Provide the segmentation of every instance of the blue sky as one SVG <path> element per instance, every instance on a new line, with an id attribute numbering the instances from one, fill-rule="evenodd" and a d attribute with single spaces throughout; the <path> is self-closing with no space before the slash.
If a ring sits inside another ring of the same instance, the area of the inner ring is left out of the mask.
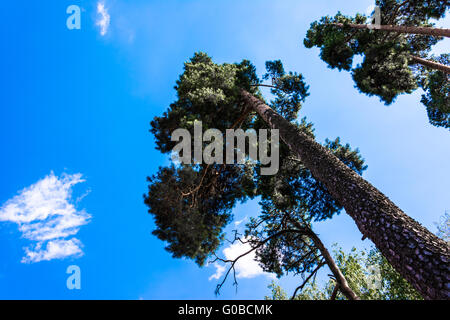
<path id="1" fill-rule="evenodd" d="M 217 271 L 214 267 L 199 268 L 191 261 L 173 259 L 164 249 L 164 244 L 150 234 L 154 226 L 141 197 L 147 188 L 146 177 L 168 162 L 166 158 L 154 149 L 153 136 L 148 132 L 150 119 L 162 113 L 175 98 L 173 87 L 185 61 L 197 51 L 207 52 L 217 62 L 234 62 L 249 58 L 262 74 L 266 60 L 282 59 L 286 69 L 303 73 L 311 91 L 301 113 L 315 124 L 318 139 L 341 137 L 342 141 L 359 148 L 368 165 L 364 177 L 386 194 L 404 211 L 434 232 L 434 224 L 450 207 L 450 137 L 447 130 L 429 125 L 424 107 L 420 103 L 420 91 L 400 98 L 391 107 L 358 93 L 349 74 L 331 70 L 319 59 L 317 50 L 303 48 L 302 41 L 310 23 L 326 14 L 366 12 L 373 0 L 268 1 L 264 0 L 191 1 L 105 0 L 105 11 L 110 18 L 102 36 L 96 1 L 54 1 L 0 2 L 0 12 L 2 48 L 0 54 L 1 80 L 0 111 L 0 206 L 3 214 L 14 212 L 14 204 L 35 203 L 28 196 L 38 182 L 65 190 L 56 206 L 64 218 L 84 217 L 60 232 L 70 233 L 66 240 L 77 239 L 72 256 L 58 260 L 59 246 L 50 261 L 26 262 L 26 248 L 39 251 L 36 246 L 44 235 L 28 234 L 11 221 L 0 221 L 0 299 L 216 299 L 214 292 L 217 280 L 209 278 Z M 370 246 L 369 240 L 363 241 L 352 220 L 343 213 L 330 221 L 316 225 L 316 230 L 328 246 L 336 242 L 347 250 L 354 246 L 361 248 Z M 240 270 L 251 275 L 240 279 L 237 293 L 229 281 L 218 299 L 261 299 L 268 293 L 269 275 L 261 275 L 250 262 Z M 81 30 L 68 30 L 66 8 L 74 3 L 82 8 Z M 77 264 L 81 269 L 82 290 L 68 290 L 66 268 Z M 234 212 L 237 221 L 259 213 L 257 201 L 238 206 Z M 288 289 L 293 289 L 299 280 L 287 278 L 279 282 Z M 436 52 L 449 52 L 450 46 L 448 40 L 436 46 Z M 450 27 L 449 18 L 438 25 Z M 32 206 L 25 212 L 34 212 Z"/>

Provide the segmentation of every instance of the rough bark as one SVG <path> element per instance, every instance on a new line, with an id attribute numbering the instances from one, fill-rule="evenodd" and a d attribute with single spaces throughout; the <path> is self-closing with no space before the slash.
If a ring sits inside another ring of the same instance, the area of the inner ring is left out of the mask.
<path id="1" fill-rule="evenodd" d="M 440 37 L 450 37 L 450 29 L 439 28 L 427 27 L 405 26 L 389 25 L 375 25 L 357 24 L 353 24 L 331 23 L 334 25 L 340 27 L 348 26 L 355 29 L 362 29 L 360 30 L 369 29 L 374 29 L 383 31 L 392 32 L 411 34 L 419 34 Z"/>
<path id="2" fill-rule="evenodd" d="M 407 215 L 383 194 L 368 182 L 348 167 L 324 147 L 303 133 L 260 100 L 243 89 L 242 94 L 243 102 L 258 113 L 267 124 L 273 129 L 279 129 L 280 137 L 299 158 L 317 180 L 321 181 L 333 197 L 337 201 L 345 208 L 346 213 L 350 215 L 363 235 L 371 240 L 394 268 L 426 299 L 450 299 L 450 250 L 446 242 L 440 239 Z"/>
<path id="3" fill-rule="evenodd" d="M 450 74 L 450 66 L 449 66 L 436 62 L 425 59 L 415 56 L 411 56 L 412 61 L 414 62 L 431 68 L 437 70 Z"/>

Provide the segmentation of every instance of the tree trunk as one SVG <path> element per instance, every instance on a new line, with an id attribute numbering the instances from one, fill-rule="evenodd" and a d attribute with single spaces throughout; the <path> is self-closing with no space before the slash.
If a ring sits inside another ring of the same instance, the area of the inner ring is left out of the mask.
<path id="1" fill-rule="evenodd" d="M 339 290 L 339 286 L 340 285 L 336 284 L 334 289 L 330 298 L 330 300 L 336 300 L 337 295 Z"/>
<path id="2" fill-rule="evenodd" d="M 330 269 L 336 279 L 337 285 L 339 289 L 344 295 L 346 297 L 350 300 L 359 300 L 359 298 L 350 287 L 346 279 L 336 264 L 334 260 L 331 255 L 317 235 L 313 233 L 309 235 L 322 254 L 322 255 L 325 260 L 327 265 Z"/>
<path id="3" fill-rule="evenodd" d="M 411 34 L 419 34 L 440 37 L 450 37 L 450 29 L 439 28 L 427 27 L 405 26 L 389 25 L 378 25 L 372 24 L 374 25 L 360 24 L 351 24 L 333 23 L 331 24 L 339 27 L 343 27 L 347 25 L 352 28 L 357 29 L 365 30 L 366 29 L 374 29 L 383 31 L 392 32 Z"/>
<path id="4" fill-rule="evenodd" d="M 450 74 L 450 66 L 449 66 L 436 62 L 425 59 L 415 56 L 411 56 L 412 61 L 413 61 L 416 63 L 421 64 L 428 67 L 441 71 L 445 73 Z"/>
<path id="5" fill-rule="evenodd" d="M 271 129 L 279 129 L 280 137 L 299 158 L 317 180 L 322 182 L 335 200 L 339 202 L 353 219 L 364 236 L 372 240 L 376 246 L 394 268 L 426 299 L 450 299 L 450 251 L 447 243 L 433 234 L 403 212 L 383 194 L 342 162 L 324 147 L 303 133 L 260 100 L 242 89 L 242 98 L 245 104 L 257 112 Z"/>

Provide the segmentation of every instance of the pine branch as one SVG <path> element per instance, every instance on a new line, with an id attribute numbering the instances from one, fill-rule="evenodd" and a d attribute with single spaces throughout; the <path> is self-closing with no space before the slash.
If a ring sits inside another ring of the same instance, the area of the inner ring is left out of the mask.
<path id="1" fill-rule="evenodd" d="M 354 29 L 365 30 L 370 29 L 374 29 L 382 31 L 391 32 L 403 33 L 408 34 L 419 34 L 432 36 L 439 37 L 450 37 L 450 29 L 439 28 L 429 27 L 405 26 L 391 25 L 378 25 L 356 24 L 332 23 L 329 24 L 342 28 L 347 26 Z"/>

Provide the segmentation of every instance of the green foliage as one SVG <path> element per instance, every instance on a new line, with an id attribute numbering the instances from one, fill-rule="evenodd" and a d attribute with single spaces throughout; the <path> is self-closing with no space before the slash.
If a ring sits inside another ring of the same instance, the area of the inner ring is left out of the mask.
<path id="1" fill-rule="evenodd" d="M 327 62 L 328 66 L 333 69 L 344 70 L 348 71 L 351 70 L 354 56 L 363 52 L 365 47 L 369 44 L 372 39 L 370 32 L 366 30 L 353 30 L 347 25 L 351 23 L 356 24 L 362 24 L 366 23 L 367 18 L 359 14 L 354 18 L 347 17 L 339 13 L 334 17 L 327 16 L 318 21 L 312 23 L 303 44 L 308 48 L 316 46 L 320 48 L 320 56 L 323 61 Z M 332 24 L 335 23 L 341 23 L 345 25 L 343 29 Z"/>
<path id="2" fill-rule="evenodd" d="M 177 82 L 175 89 L 177 93 L 177 101 L 171 104 L 168 111 L 164 113 L 162 117 L 156 117 L 151 123 L 151 131 L 155 137 L 158 150 L 164 153 L 169 153 L 177 143 L 171 141 L 171 133 L 178 128 L 188 129 L 193 136 L 194 120 L 202 120 L 204 130 L 214 128 L 224 131 L 230 128 L 243 112 L 240 100 L 240 88 L 244 89 L 255 94 L 257 89 L 250 84 L 258 83 L 254 67 L 246 59 L 239 64 L 224 64 L 220 65 L 213 63 L 212 59 L 204 53 L 196 53 L 192 59 L 184 64 L 184 71 Z M 250 128 L 251 117 L 240 126 L 245 130 Z"/>
<path id="3" fill-rule="evenodd" d="M 360 91 L 371 96 L 376 95 L 387 104 L 391 104 L 399 94 L 410 93 L 417 88 L 417 84 L 409 65 L 411 50 L 407 50 L 412 46 L 405 38 L 394 38 L 389 34 L 368 30 L 354 30 L 347 24 L 364 24 L 367 18 L 358 14 L 355 18 L 346 17 L 339 13 L 333 18 L 325 17 L 319 22 L 314 22 L 311 26 L 304 41 L 305 46 L 309 48 L 316 46 L 321 49 L 320 57 L 333 69 L 351 71 L 357 87 Z M 356 55 L 363 55 L 364 59 L 362 63 L 353 68 L 353 60 Z M 343 28 L 333 25 L 333 23 L 340 23 L 345 24 Z"/>
<path id="4" fill-rule="evenodd" d="M 400 276 L 381 254 L 378 250 L 373 249 L 368 252 L 364 251 L 357 252 L 354 247 L 348 255 L 340 249 L 335 250 L 334 254 L 336 263 L 344 275 L 353 291 L 363 300 L 422 300 L 421 296 L 413 289 L 409 283 Z M 300 300 L 329 300 L 335 287 L 335 281 L 329 280 L 322 288 L 315 282 L 308 283 L 302 291 L 293 299 Z M 273 281 L 269 287 L 272 291 L 272 296 L 264 298 L 270 300 L 282 300 L 287 298 L 286 292 Z M 336 297 L 337 301 L 346 299 L 340 292 Z"/>
<path id="5" fill-rule="evenodd" d="M 448 243 L 450 243 L 450 215 L 447 211 L 444 216 L 441 217 L 441 219 L 440 223 L 436 223 L 437 229 L 438 229 L 437 236 L 441 238 Z"/>
<path id="6" fill-rule="evenodd" d="M 286 292 L 283 289 L 283 288 L 278 285 L 277 285 L 275 281 L 272 281 L 268 288 L 271 289 L 271 293 L 272 295 L 270 297 L 268 296 L 265 297 L 265 300 L 287 300 L 289 299 Z"/>
<path id="7" fill-rule="evenodd" d="M 353 70 L 353 78 L 359 91 L 371 96 L 375 95 L 381 97 L 382 101 L 387 105 L 391 104 L 400 93 L 412 93 L 417 87 L 417 82 L 412 71 L 409 67 L 409 53 L 398 49 L 395 43 L 383 43 L 379 44 L 375 44 L 365 51 L 365 58 L 361 65 Z M 390 75 L 396 75 L 391 77 Z"/>
<path id="8" fill-rule="evenodd" d="M 432 125 L 450 128 L 450 74 L 447 74 L 441 71 L 431 70 L 426 70 L 425 68 L 421 68 L 422 75 L 419 78 L 419 82 L 425 93 L 422 97 L 421 102 L 426 106 L 431 125 Z M 436 59 L 436 61 L 443 64 L 450 65 L 450 54 L 444 54 Z"/>
<path id="9" fill-rule="evenodd" d="M 294 121 L 297 117 L 302 105 L 309 93 L 308 92 L 309 87 L 305 84 L 303 75 L 292 72 L 286 73 L 280 60 L 275 61 L 270 61 L 266 62 L 267 73 L 263 77 L 264 80 L 272 79 L 272 83 L 276 86 L 270 91 L 276 98 L 271 103 L 271 107 L 275 110 L 288 121 Z"/>
<path id="10" fill-rule="evenodd" d="M 406 1 L 402 0 L 401 1 L 395 0 L 376 0 L 376 5 L 379 6 L 383 15 L 384 19 L 383 23 L 387 23 L 399 25 L 418 25 L 430 19 L 439 19 L 444 17 L 449 5 L 448 1 L 436 0 L 410 0 Z"/>
<path id="11" fill-rule="evenodd" d="M 427 92 L 421 101 L 427 108 L 431 125 L 449 127 L 448 94 L 449 81 L 448 75 L 421 67 L 413 68 L 412 56 L 426 57 L 432 48 L 441 38 L 424 35 L 404 34 L 365 29 L 360 30 L 352 28 L 348 24 L 367 24 L 369 18 L 358 13 L 355 17 L 348 17 L 339 13 L 333 17 L 327 16 L 318 21 L 312 23 L 303 44 L 308 48 L 316 47 L 320 48 L 320 57 L 331 69 L 350 71 L 359 91 L 370 96 L 377 96 L 387 105 L 392 104 L 399 95 L 411 93 L 420 86 Z M 442 18 L 450 5 L 444 1 L 402 1 L 388 0 L 375 2 L 381 9 L 381 24 L 393 25 L 431 27 L 435 25 L 429 20 Z M 355 66 L 353 64 L 354 57 L 359 55 L 363 56 L 363 62 Z M 448 60 L 442 59 L 441 63 L 448 65 Z M 344 27 L 335 26 L 336 23 L 344 24 Z M 425 71 L 430 74 L 426 76 L 420 74 Z M 427 78 L 427 82 L 420 82 L 422 78 Z"/>

